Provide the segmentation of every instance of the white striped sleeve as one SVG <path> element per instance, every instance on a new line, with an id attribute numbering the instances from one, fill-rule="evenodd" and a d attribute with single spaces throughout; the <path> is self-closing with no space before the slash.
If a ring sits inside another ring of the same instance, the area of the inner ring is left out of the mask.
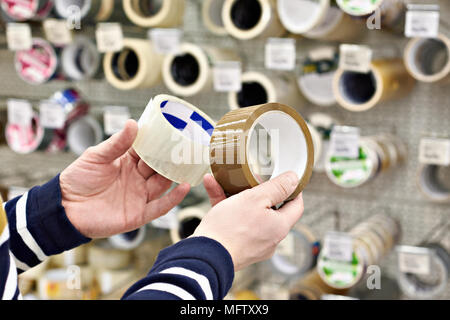
<path id="1" fill-rule="evenodd" d="M 156 282 L 143 287 L 136 292 L 139 292 L 147 290 L 155 290 L 164 292 L 169 293 L 178 297 L 183 300 L 197 300 L 190 293 L 183 289 L 175 285 L 174 285 L 167 283 L 160 282 Z"/>
<path id="2" fill-rule="evenodd" d="M 204 293 L 207 300 L 213 300 L 213 296 L 209 280 L 205 276 L 185 268 L 179 267 L 174 267 L 163 270 L 159 273 L 172 274 L 179 275 L 187 277 L 196 281 L 199 285 Z"/>
<path id="3" fill-rule="evenodd" d="M 18 283 L 18 277 L 16 267 L 12 258 L 11 253 L 10 256 L 10 265 L 6 282 L 4 286 L 4 290 L 2 298 L 2 300 L 9 300 L 13 299 L 17 289 Z"/>

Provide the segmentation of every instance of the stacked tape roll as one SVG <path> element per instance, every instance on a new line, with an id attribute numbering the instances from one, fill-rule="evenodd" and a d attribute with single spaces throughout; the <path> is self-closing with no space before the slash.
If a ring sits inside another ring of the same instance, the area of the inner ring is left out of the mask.
<path id="1" fill-rule="evenodd" d="M 340 106 L 350 111 L 358 112 L 369 110 L 379 103 L 404 96 L 410 92 L 414 85 L 415 81 L 408 73 L 401 59 L 385 59 L 383 60 L 373 60 L 369 73 L 363 73 L 345 70 L 339 68 L 335 74 L 333 82 L 333 91 L 336 99 Z"/>
<path id="2" fill-rule="evenodd" d="M 228 103 L 231 110 L 257 105 L 273 102 L 275 102 L 288 105 L 298 109 L 303 105 L 304 100 L 299 91 L 294 79 L 286 75 L 271 76 L 258 72 L 251 71 L 243 73 L 241 79 L 242 85 L 241 92 L 228 92 Z"/>
<path id="3" fill-rule="evenodd" d="M 211 47 L 200 47 L 191 43 L 182 43 L 177 54 L 167 55 L 164 59 L 162 67 L 162 72 L 164 83 L 174 94 L 182 96 L 192 96 L 204 91 L 213 89 L 212 72 L 212 68 L 215 62 L 224 61 L 240 61 L 239 56 L 233 51 L 228 49 Z"/>
<path id="4" fill-rule="evenodd" d="M 39 20 L 43 19 L 48 16 L 54 4 L 54 0 L 29 0 L 25 1 L 21 0 L 1 0 L 1 7 L 7 18 L 8 19 L 16 21 L 35 20 Z"/>
<path id="5" fill-rule="evenodd" d="M 440 203 L 450 203 L 450 185 L 448 177 L 449 176 L 450 168 L 449 166 L 441 166 L 428 164 L 424 164 L 419 167 L 417 183 L 419 187 L 422 192 L 430 201 Z"/>
<path id="6" fill-rule="evenodd" d="M 321 278 L 316 270 L 312 270 L 301 278 L 290 288 L 289 297 L 290 300 L 321 300 L 322 295 L 329 294 L 338 294 L 343 295 L 348 291 L 344 289 L 337 289 L 327 285 Z"/>
<path id="7" fill-rule="evenodd" d="M 140 245 L 144 241 L 146 232 L 146 228 L 145 226 L 138 229 L 128 232 L 121 234 L 115 235 L 109 238 L 108 239 L 110 243 L 114 248 L 124 250 L 130 250 L 134 249 Z"/>
<path id="8" fill-rule="evenodd" d="M 149 88 L 160 82 L 161 78 L 161 71 L 162 56 L 158 54 L 154 51 L 153 46 L 149 40 L 125 38 L 123 41 L 123 49 L 118 52 L 109 52 L 105 54 L 103 62 L 103 67 L 106 79 L 111 85 L 118 89 L 125 90 L 129 90 L 139 88 Z"/>
<path id="9" fill-rule="evenodd" d="M 276 2 L 273 0 L 225 0 L 222 12 L 222 18 L 226 31 L 232 36 L 238 39 L 247 40 L 256 38 L 277 37 L 282 36 L 286 31 L 280 21 L 276 9 Z"/>
<path id="10" fill-rule="evenodd" d="M 414 299 L 433 299 L 439 297 L 445 290 L 447 286 L 450 273 L 450 254 L 441 244 L 435 243 L 429 243 L 422 246 L 432 250 L 430 256 L 430 272 L 423 275 L 399 272 L 398 277 L 398 282 L 401 289 L 406 295 Z"/>
<path id="11" fill-rule="evenodd" d="M 70 79 L 79 81 L 89 79 L 95 76 L 98 71 L 100 64 L 100 55 L 96 47 L 95 43 L 88 38 L 82 36 L 78 36 L 73 41 L 62 50 L 61 57 L 61 64 L 63 72 Z"/>
<path id="12" fill-rule="evenodd" d="M 57 55 L 51 44 L 46 40 L 39 38 L 32 38 L 32 47 L 28 50 L 17 51 L 15 55 L 15 66 L 18 76 L 30 84 L 36 85 L 44 83 L 51 79 L 54 75 L 56 71 L 58 63 Z"/>
<path id="13" fill-rule="evenodd" d="M 85 115 L 73 121 L 69 126 L 67 130 L 67 145 L 71 151 L 77 155 L 81 155 L 86 149 L 99 143 L 103 140 L 103 131 L 101 126 L 99 122 L 93 116 Z"/>
<path id="14" fill-rule="evenodd" d="M 142 27 L 167 27 L 165 28 L 174 27 L 180 25 L 183 21 L 185 2 L 185 0 L 161 0 L 157 1 L 129 0 L 123 0 L 123 8 L 126 15 L 133 23 Z"/>
<path id="15" fill-rule="evenodd" d="M 170 230 L 170 235 L 173 244 L 188 237 L 193 234 L 195 230 L 200 223 L 205 214 L 211 209 L 211 205 L 207 202 L 206 202 L 193 206 L 187 207 L 181 210 L 177 214 L 177 226 Z"/>
<path id="16" fill-rule="evenodd" d="M 114 248 L 108 241 L 97 241 L 96 243 L 89 247 L 88 254 L 88 262 L 91 267 L 96 268 L 104 268 L 112 270 L 116 270 L 126 268 L 130 263 L 132 255 L 132 252 L 128 250 L 122 250 Z"/>
<path id="17" fill-rule="evenodd" d="M 203 0 L 202 3 L 202 17 L 204 26 L 211 32 L 217 35 L 226 35 L 227 33 L 226 29 L 225 29 L 222 17 L 222 11 L 225 0 Z"/>
<path id="18" fill-rule="evenodd" d="M 219 120 L 214 130 L 211 138 L 210 153 L 211 170 L 216 179 L 229 196 L 262 183 L 287 171 L 294 171 L 300 180 L 298 186 L 289 199 L 295 198 L 306 186 L 312 173 L 314 158 L 314 152 L 312 139 L 306 123 L 300 115 L 291 107 L 277 103 L 269 103 L 260 105 L 232 110 Z"/>
<path id="19" fill-rule="evenodd" d="M 321 172 L 325 172 L 325 164 L 329 150 L 330 144 L 330 136 L 332 129 L 340 123 L 335 119 L 329 115 L 324 113 L 313 113 L 308 116 L 308 125 L 316 131 L 317 135 L 316 140 L 320 142 L 315 143 L 314 148 L 315 160 L 314 167 L 314 171 Z M 312 132 L 314 130 L 309 130 Z M 314 142 L 314 136 L 313 139 Z"/>
<path id="20" fill-rule="evenodd" d="M 74 265 L 84 265 L 87 261 L 87 253 L 88 249 L 86 245 L 83 245 L 70 250 L 69 250 L 57 255 L 51 257 L 51 262 L 52 266 L 60 268 L 69 266 Z"/>
<path id="21" fill-rule="evenodd" d="M 419 81 L 432 83 L 437 82 L 446 82 L 450 77 L 450 39 L 443 34 L 439 34 L 437 38 L 414 38 L 409 41 L 404 52 L 404 62 L 408 71 L 413 77 Z"/>
<path id="22" fill-rule="evenodd" d="M 210 140 L 215 123 L 209 116 L 193 105 L 181 99 L 167 95 L 159 95 L 150 100 L 139 120 L 139 131 L 133 147 L 136 152 L 145 163 L 160 174 L 177 183 L 187 182 L 194 186 L 200 184 L 204 176 L 209 170 L 208 156 Z"/>

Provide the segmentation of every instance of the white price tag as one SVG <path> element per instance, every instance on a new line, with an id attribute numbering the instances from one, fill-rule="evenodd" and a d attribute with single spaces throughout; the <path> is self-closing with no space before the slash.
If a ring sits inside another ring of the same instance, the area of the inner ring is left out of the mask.
<path id="1" fill-rule="evenodd" d="M 64 108 L 59 104 L 53 101 L 42 101 L 39 106 L 40 112 L 40 123 L 44 128 L 59 129 L 65 128 L 64 127 L 66 119 L 66 114 Z"/>
<path id="2" fill-rule="evenodd" d="M 446 166 L 450 165 L 450 139 L 434 138 L 424 138 L 420 140 L 419 151 L 419 162 L 426 164 L 441 165 Z"/>
<path id="3" fill-rule="evenodd" d="M 32 107 L 30 102 L 26 100 L 12 99 L 8 99 L 7 103 L 8 123 L 13 124 L 24 126 L 29 126 L 31 122 L 33 115 Z"/>
<path id="4" fill-rule="evenodd" d="M 154 46 L 155 52 L 162 54 L 178 54 L 179 50 L 182 34 L 181 30 L 177 29 L 161 28 L 156 28 L 148 30 L 148 35 Z"/>
<path id="5" fill-rule="evenodd" d="M 330 150 L 332 155 L 339 157 L 358 158 L 359 154 L 359 146 L 360 132 L 359 128 L 355 127 L 343 126 L 334 126 L 330 136 Z"/>
<path id="6" fill-rule="evenodd" d="M 282 70 L 294 70 L 296 61 L 296 50 L 295 39 L 287 38 L 269 38 L 266 43 L 265 48 L 265 66 L 267 69 Z"/>
<path id="7" fill-rule="evenodd" d="M 26 23 L 7 23 L 7 29 L 6 33 L 7 37 L 8 49 L 13 51 L 26 50 L 30 49 L 32 46 L 32 35 L 30 26 Z"/>
<path id="8" fill-rule="evenodd" d="M 438 5 L 408 5 L 408 10 L 406 14 L 405 29 L 405 37 L 411 37 L 434 38 L 438 36 L 439 30 L 439 22 L 440 14 Z"/>
<path id="9" fill-rule="evenodd" d="M 177 227 L 178 221 L 177 217 L 177 213 L 179 210 L 178 206 L 173 208 L 166 214 L 152 221 L 151 222 L 152 225 L 157 228 L 164 229 L 169 229 L 169 230 Z"/>
<path id="10" fill-rule="evenodd" d="M 335 260 L 344 261 L 351 261 L 353 252 L 353 238 L 350 234 L 346 233 L 338 232 L 329 232 L 325 235 L 324 244 L 324 249 L 323 247 L 325 257 Z"/>
<path id="11" fill-rule="evenodd" d="M 370 71 L 372 58 L 373 53 L 370 47 L 364 45 L 360 45 L 340 44 L 339 68 L 350 71 L 358 72 L 363 73 L 367 73 Z"/>
<path id="12" fill-rule="evenodd" d="M 115 52 L 120 51 L 123 47 L 123 35 L 122 28 L 120 23 L 98 23 L 96 31 L 96 37 L 97 47 L 99 52 Z"/>
<path id="13" fill-rule="evenodd" d="M 238 61 L 222 61 L 214 63 L 213 73 L 214 87 L 215 91 L 220 92 L 237 92 L 241 90 L 241 73 L 242 75 L 241 63 Z"/>
<path id="14" fill-rule="evenodd" d="M 46 37 L 50 42 L 58 46 L 66 45 L 72 42 L 72 34 L 67 25 L 67 21 L 59 19 L 47 19 L 43 22 L 43 26 Z"/>
<path id="15" fill-rule="evenodd" d="M 10 186 L 8 192 L 8 200 L 14 199 L 16 197 L 21 196 L 27 192 L 29 190 L 26 188 L 22 187 Z M 6 200 L 5 198 L 4 200 Z"/>
<path id="16" fill-rule="evenodd" d="M 282 255 L 287 256 L 291 256 L 293 255 L 295 250 L 294 243 L 294 237 L 292 233 L 288 233 L 288 234 L 278 245 L 276 249 L 276 253 Z"/>
<path id="17" fill-rule="evenodd" d="M 398 246 L 396 250 L 397 250 L 398 260 L 398 268 L 400 272 L 405 273 L 411 273 L 415 274 L 426 275 L 430 274 L 431 250 L 427 248 L 408 246 Z"/>
<path id="18" fill-rule="evenodd" d="M 124 127 L 127 120 L 130 119 L 130 112 L 128 107 L 120 106 L 108 106 L 104 108 L 103 118 L 104 116 L 104 130 L 106 135 L 111 135 L 122 130 Z"/>

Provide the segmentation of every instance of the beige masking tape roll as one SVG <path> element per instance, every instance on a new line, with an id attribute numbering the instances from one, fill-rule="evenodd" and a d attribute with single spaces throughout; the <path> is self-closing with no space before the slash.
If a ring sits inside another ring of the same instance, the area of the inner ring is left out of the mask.
<path id="1" fill-rule="evenodd" d="M 204 175 L 209 171 L 209 149 L 210 139 L 215 123 L 209 116 L 188 102 L 169 95 L 158 95 L 149 102 L 138 122 L 139 128 L 137 137 L 132 147 L 144 162 L 161 175 L 177 183 L 187 182 L 194 186 L 201 183 Z"/>
<path id="2" fill-rule="evenodd" d="M 123 9 L 127 17 L 135 24 L 139 26 L 148 28 L 151 27 L 166 27 L 164 28 L 174 27 L 180 25 L 183 21 L 185 5 L 185 0 L 167 0 L 155 1 L 133 0 L 122 0 L 123 5 Z"/>
<path id="3" fill-rule="evenodd" d="M 275 0 L 255 0 L 251 1 L 245 0 L 225 0 L 222 12 L 222 17 L 225 28 L 230 35 L 241 40 L 247 40 L 256 38 L 277 37 L 282 36 L 286 31 L 280 21 L 277 13 Z"/>
<path id="4" fill-rule="evenodd" d="M 211 32 L 217 35 L 226 35 L 227 33 L 226 29 L 225 29 L 222 17 L 222 11 L 225 0 L 202 0 L 202 17 L 204 26 Z"/>
<path id="5" fill-rule="evenodd" d="M 115 8 L 115 0 L 101 0 L 101 5 L 99 10 L 94 20 L 100 22 L 108 20 L 111 16 Z"/>
<path id="6" fill-rule="evenodd" d="M 149 88 L 159 83 L 161 79 L 161 65 L 163 57 L 154 51 L 153 46 L 149 40 L 125 38 L 123 41 L 123 49 L 118 52 L 109 52 L 105 54 L 103 61 L 103 67 L 106 79 L 111 85 L 118 89 L 125 90 L 129 90 L 139 88 Z"/>
<path id="7" fill-rule="evenodd" d="M 418 171 L 417 183 L 421 191 L 430 201 L 440 203 L 450 203 L 450 185 L 449 181 L 450 171 L 450 166 L 442 166 L 426 164 L 422 164 Z"/>
<path id="8" fill-rule="evenodd" d="M 193 234 L 193 233 L 205 215 L 211 208 L 210 202 L 205 202 L 198 205 L 184 208 L 177 213 L 177 218 L 178 222 L 176 227 L 170 230 L 170 234 L 172 243 L 177 243 L 177 242 L 186 238 Z"/>
<path id="9" fill-rule="evenodd" d="M 88 261 L 90 266 L 94 268 L 105 268 L 114 270 L 124 268 L 128 266 L 131 260 L 131 251 L 125 250 L 121 250 L 113 248 L 107 241 L 98 241 L 93 245 L 89 247 L 88 254 Z"/>
<path id="10" fill-rule="evenodd" d="M 83 245 L 70 250 L 69 250 L 57 255 L 51 257 L 51 264 L 56 267 L 66 267 L 72 265 L 81 265 L 86 263 L 87 259 L 87 253 L 88 249 L 86 245 Z"/>
<path id="11" fill-rule="evenodd" d="M 413 77 L 419 81 L 432 83 L 437 82 L 443 82 L 447 83 L 450 79 L 450 39 L 443 34 L 439 34 L 437 38 L 414 38 L 409 41 L 404 51 L 404 62 L 408 71 Z"/>
<path id="12" fill-rule="evenodd" d="M 404 96 L 411 91 L 414 85 L 415 81 L 407 72 L 401 59 L 386 59 L 384 60 L 373 60 L 369 73 L 362 73 L 340 69 L 336 71 L 333 81 L 333 91 L 339 105 L 348 110 L 356 112 L 365 111 L 370 109 L 379 103 Z"/>

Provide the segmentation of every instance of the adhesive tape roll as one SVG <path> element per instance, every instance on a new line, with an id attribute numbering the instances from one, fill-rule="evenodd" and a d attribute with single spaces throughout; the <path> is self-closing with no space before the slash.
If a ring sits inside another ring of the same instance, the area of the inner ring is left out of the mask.
<path id="1" fill-rule="evenodd" d="M 190 103 L 169 95 L 158 95 L 149 102 L 138 122 L 139 128 L 138 134 L 133 146 L 134 150 L 147 165 L 163 176 L 177 183 L 187 182 L 194 186 L 200 184 L 204 175 L 209 171 L 209 162 L 208 156 L 210 140 L 215 123 L 211 118 Z"/>
<path id="2" fill-rule="evenodd" d="M 15 52 L 15 67 L 18 74 L 23 80 L 31 84 L 36 85 L 46 82 L 53 77 L 57 68 L 58 61 L 56 53 L 51 44 L 45 40 L 40 38 L 32 38 L 32 48 L 28 50 L 23 50 Z"/>
<path id="3" fill-rule="evenodd" d="M 146 228 L 145 226 L 138 229 L 128 232 L 121 234 L 115 235 L 108 238 L 109 241 L 114 248 L 124 250 L 131 250 L 137 247 L 144 241 L 146 232 Z"/>
<path id="4" fill-rule="evenodd" d="M 81 265 L 87 263 L 87 253 L 88 249 L 86 245 L 83 245 L 51 257 L 51 264 L 56 267 L 65 267 L 73 265 Z"/>
<path id="5" fill-rule="evenodd" d="M 170 230 L 170 234 L 172 243 L 177 243 L 177 242 L 186 238 L 193 234 L 195 230 L 200 223 L 205 214 L 211 209 L 211 204 L 205 202 L 198 205 L 184 208 L 177 213 L 177 227 Z"/>
<path id="6" fill-rule="evenodd" d="M 167 55 L 164 59 L 162 67 L 162 72 L 164 83 L 174 94 L 182 96 L 193 96 L 203 91 L 213 89 L 212 74 L 212 67 L 216 61 L 240 61 L 239 56 L 234 52 L 228 49 L 215 48 L 211 47 L 200 47 L 191 43 L 182 43 L 177 54 Z"/>
<path id="7" fill-rule="evenodd" d="M 296 34 L 302 34 L 312 29 L 321 23 L 325 18 L 330 7 L 330 0 L 301 0 L 297 1 L 287 0 L 277 0 L 277 8 L 280 19 L 284 27 L 290 32 Z"/>
<path id="8" fill-rule="evenodd" d="M 419 188 L 422 192 L 430 201 L 437 202 L 446 203 L 450 203 L 450 186 L 448 176 L 450 171 L 450 167 L 441 166 L 435 165 L 427 165 L 425 164 L 420 166 L 418 173 L 418 179 L 417 179 Z"/>
<path id="9" fill-rule="evenodd" d="M 131 260 L 131 251 L 127 250 L 121 250 L 113 248 L 108 241 L 98 241 L 93 245 L 89 247 L 88 254 L 88 261 L 90 266 L 94 268 L 104 268 L 114 270 L 118 269 L 122 269 L 128 266 Z"/>
<path id="10" fill-rule="evenodd" d="M 204 26 L 211 32 L 217 35 L 226 35 L 227 33 L 226 29 L 225 29 L 222 17 L 222 11 L 225 0 L 203 0 L 202 3 L 202 17 Z"/>
<path id="11" fill-rule="evenodd" d="M 286 31 L 280 21 L 276 9 L 276 4 L 274 0 L 225 0 L 222 12 L 222 18 L 225 28 L 230 35 L 241 40 L 247 40 L 257 38 L 275 37 L 282 36 Z"/>
<path id="12" fill-rule="evenodd" d="M 10 19 L 17 21 L 22 21 L 32 19 L 36 14 L 38 10 L 39 0 L 22 1 L 14 0 L 10 1 L 2 0 L 1 3 L 1 7 L 2 9 Z"/>
<path id="13" fill-rule="evenodd" d="M 450 39 L 443 34 L 439 34 L 437 38 L 415 38 L 410 40 L 407 45 L 404 52 L 404 62 L 408 71 L 413 77 L 419 81 L 428 82 L 447 82 L 450 78 Z"/>
<path id="14" fill-rule="evenodd" d="M 139 88 L 148 88 L 153 86 L 160 82 L 161 78 L 161 70 L 162 56 L 156 53 L 153 49 L 151 42 L 147 40 L 125 38 L 123 41 L 123 49 L 118 52 L 109 52 L 105 54 L 103 62 L 103 67 L 106 79 L 112 86 L 122 90 L 129 90 Z"/>
<path id="15" fill-rule="evenodd" d="M 212 134 L 210 148 L 210 154 L 211 168 L 214 176 L 227 194 L 231 195 L 255 186 L 287 171 L 295 171 L 299 179 L 298 187 L 288 199 L 294 199 L 304 188 L 311 177 L 314 159 L 314 151 L 312 139 L 306 123 L 303 119 L 293 108 L 277 103 L 268 103 L 266 104 L 233 110 L 220 119 Z M 258 148 L 263 142 L 265 146 Z"/>
<path id="16" fill-rule="evenodd" d="M 118 1 L 112 0 L 101 0 L 101 6 L 98 11 L 97 14 L 94 19 L 95 21 L 100 22 L 108 20 L 112 15 L 115 8 L 116 2 L 115 4 L 116 1 L 118 5 Z"/>
<path id="17" fill-rule="evenodd" d="M 383 0 L 373 0 L 369 1 L 363 0 L 336 0 L 338 6 L 345 12 L 350 15 L 359 16 L 364 16 L 373 13 L 382 4 Z"/>
<path id="18" fill-rule="evenodd" d="M 91 9 L 92 5 L 100 4 L 99 0 L 56 0 L 55 3 L 55 12 L 59 17 L 67 19 L 71 17 L 74 13 L 75 7 L 77 10 L 75 11 L 79 12 L 81 19 L 82 19 L 88 14 Z"/>
<path id="19" fill-rule="evenodd" d="M 308 123 L 307 123 L 309 131 L 311 135 L 313 143 L 314 149 L 314 167 L 317 165 L 321 157 L 322 153 L 322 138 L 320 134 L 316 129 L 315 127 Z"/>
<path id="20" fill-rule="evenodd" d="M 228 92 L 228 103 L 231 110 L 257 105 L 274 102 L 288 105 L 297 109 L 303 105 L 304 100 L 299 91 L 294 79 L 286 76 L 269 76 L 259 72 L 244 72 L 241 77 L 242 87 L 240 92 Z"/>
<path id="21" fill-rule="evenodd" d="M 350 111 L 358 112 L 369 110 L 377 104 L 384 101 L 404 96 L 412 89 L 415 82 L 405 69 L 403 62 L 399 59 L 386 59 L 384 60 L 373 60 L 369 73 L 362 73 L 338 69 L 335 74 L 333 81 L 333 91 L 336 99 L 340 106 Z"/>
<path id="22" fill-rule="evenodd" d="M 133 23 L 142 27 L 172 27 L 180 25 L 183 21 L 185 2 L 184 0 L 171 0 L 153 1 L 131 0 L 122 0 L 124 12 Z"/>
<path id="23" fill-rule="evenodd" d="M 88 38 L 80 36 L 75 38 L 73 42 L 68 45 L 62 50 L 61 59 L 61 63 L 63 71 L 66 75 L 68 77 L 74 80 L 83 80 L 92 78 L 98 71 L 100 64 L 100 55 L 94 43 Z"/>
<path id="24" fill-rule="evenodd" d="M 89 115 L 85 115 L 72 122 L 69 127 L 67 131 L 67 144 L 70 150 L 77 155 L 81 155 L 85 150 L 91 146 L 94 146 L 101 142 L 103 138 L 103 131 L 101 126 L 99 122 L 93 117 Z"/>

